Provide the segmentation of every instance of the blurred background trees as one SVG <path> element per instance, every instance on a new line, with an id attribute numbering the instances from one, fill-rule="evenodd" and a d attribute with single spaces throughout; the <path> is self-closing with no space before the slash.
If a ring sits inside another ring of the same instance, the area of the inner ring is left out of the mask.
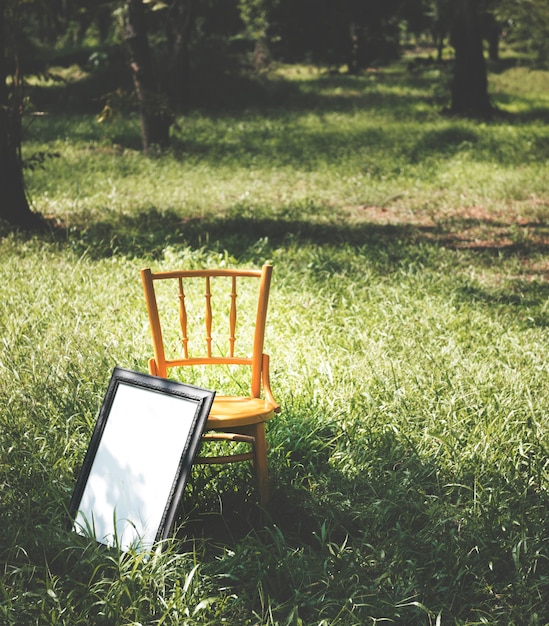
<path id="1" fill-rule="evenodd" d="M 546 66 L 549 62 L 549 3 L 545 0 L 323 0 L 73 0 L 0 0 L 2 27 L 0 43 L 1 83 L 0 152 L 3 180 L 12 188 L 8 209 L 2 209 L 5 219 L 27 213 L 20 190 L 14 190 L 19 176 L 5 174 L 11 166 L 7 154 L 18 155 L 20 117 L 28 107 L 42 107 L 41 101 L 29 101 L 25 94 L 25 77 L 32 75 L 53 78 L 52 68 L 78 66 L 85 76 L 78 98 L 80 107 L 86 99 L 97 109 L 100 102 L 104 107 L 101 119 L 106 119 L 114 110 L 132 106 L 139 111 L 144 149 L 168 146 L 170 127 L 178 115 L 212 100 L 222 101 L 228 95 L 245 105 L 246 89 L 241 89 L 242 81 L 258 81 L 272 62 L 317 64 L 330 71 L 357 74 L 397 59 L 415 46 L 417 62 L 441 64 L 451 77 L 447 87 L 448 110 L 454 114 L 485 118 L 493 114 L 487 90 L 487 61 L 498 62 L 501 40 L 535 65 Z M 441 89 L 433 83 L 433 92 Z"/>

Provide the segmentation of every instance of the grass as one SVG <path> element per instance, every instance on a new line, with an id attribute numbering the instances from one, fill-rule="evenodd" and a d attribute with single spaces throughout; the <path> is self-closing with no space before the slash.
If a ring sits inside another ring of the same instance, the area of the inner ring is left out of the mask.
<path id="1" fill-rule="evenodd" d="M 436 93 L 437 68 L 410 74 L 399 64 L 361 77 L 329 76 L 294 67 L 288 83 L 274 84 L 272 105 L 235 112 L 203 108 L 178 121 L 170 152 L 146 158 L 139 153 L 138 125 L 132 116 L 101 126 L 93 115 L 51 111 L 28 127 L 25 151 L 60 154 L 26 176 L 34 202 L 55 226 L 46 236 L 26 236 L 3 229 L 0 244 L 2 293 L 0 363 L 0 622 L 4 624 L 288 624 L 549 624 L 547 377 L 548 273 L 547 98 L 540 86 L 548 74 L 513 67 L 489 75 L 495 101 L 505 113 L 489 124 L 440 116 L 442 100 Z M 176 534 L 162 554 L 107 553 L 61 530 L 66 509 L 113 366 L 145 371 L 150 345 L 138 269 L 260 264 L 268 259 L 276 265 L 267 337 L 274 391 L 283 413 L 269 424 L 272 509 L 268 516 L 259 511 L 248 466 L 196 470 L 185 497 Z"/>

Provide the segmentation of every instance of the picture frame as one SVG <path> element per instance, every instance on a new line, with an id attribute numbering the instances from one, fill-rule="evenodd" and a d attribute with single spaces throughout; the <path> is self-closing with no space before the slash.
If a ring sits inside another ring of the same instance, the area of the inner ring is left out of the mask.
<path id="1" fill-rule="evenodd" d="M 112 374 L 69 506 L 69 527 L 81 535 L 93 537 L 97 542 L 126 551 L 131 548 L 142 550 L 150 549 L 157 542 L 166 539 L 172 531 L 178 506 L 188 478 L 215 395 L 213 391 L 134 371 L 116 367 Z"/>

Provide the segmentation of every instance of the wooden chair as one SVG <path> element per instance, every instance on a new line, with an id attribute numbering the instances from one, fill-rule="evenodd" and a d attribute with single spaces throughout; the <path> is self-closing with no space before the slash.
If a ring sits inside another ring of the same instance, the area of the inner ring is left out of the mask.
<path id="1" fill-rule="evenodd" d="M 216 395 L 205 430 L 204 439 L 244 442 L 251 447 L 248 451 L 219 456 L 200 456 L 195 461 L 199 463 L 227 463 L 252 460 L 255 468 L 260 502 L 264 506 L 268 505 L 269 493 L 265 423 L 281 410 L 271 391 L 269 380 L 269 356 L 263 352 L 267 309 L 272 269 L 272 265 L 264 265 L 261 270 L 234 269 L 182 270 L 153 273 L 150 269 L 142 269 L 141 273 L 152 338 L 154 356 L 149 361 L 149 373 L 166 378 L 171 368 L 189 366 L 244 366 L 249 368 L 249 395 Z M 256 281 L 258 297 L 251 296 L 253 311 L 251 315 L 252 324 L 247 328 L 240 321 L 242 309 L 237 304 L 240 288 L 245 286 L 243 281 Z M 178 326 L 177 350 L 167 350 L 166 314 L 162 307 L 169 302 L 179 311 L 173 316 L 174 326 Z M 191 310 L 190 292 L 195 293 L 197 280 L 200 284 L 200 311 L 197 316 L 196 307 Z M 204 333 L 204 337 L 196 337 L 196 332 L 191 326 L 194 318 L 198 318 Z M 248 352 L 241 356 L 240 349 L 244 331 L 251 336 L 248 340 Z M 228 327 L 225 335 L 218 335 L 220 316 Z M 159 306 L 159 292 L 161 288 L 164 295 L 163 306 Z M 172 289 L 172 296 L 168 296 L 165 291 L 166 283 Z M 223 307 L 216 305 L 218 299 L 224 302 Z M 223 285 L 223 295 L 218 291 Z M 239 323 L 237 331 L 237 307 Z"/>

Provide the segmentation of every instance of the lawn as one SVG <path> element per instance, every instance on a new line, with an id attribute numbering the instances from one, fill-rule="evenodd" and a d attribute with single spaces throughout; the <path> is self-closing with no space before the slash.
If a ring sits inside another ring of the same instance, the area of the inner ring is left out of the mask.
<path id="1" fill-rule="evenodd" d="M 128 114 L 99 125 L 97 111 L 85 112 L 67 96 L 63 111 L 52 106 L 26 126 L 25 155 L 48 154 L 44 165 L 25 172 L 34 207 L 48 217 L 50 229 L 40 236 L 0 230 L 0 276 L 2 284 L 0 374 L 0 623 L 8 625 L 246 624 L 251 625 L 476 624 L 549 625 L 549 366 L 546 357 L 549 345 L 549 73 L 503 63 L 490 69 L 490 92 L 501 113 L 491 122 L 457 119 L 441 114 L 445 101 L 442 70 L 431 65 L 411 73 L 402 62 L 357 77 L 328 75 L 308 67 L 280 68 L 265 85 L 263 105 L 203 107 L 178 120 L 169 152 L 142 156 L 137 119 Z M 164 553 L 106 552 L 62 528 L 68 504 L 114 366 L 145 371 L 152 347 L 138 270 L 212 266 L 251 267 L 269 261 L 275 266 L 265 348 L 271 356 L 272 388 L 283 410 L 268 426 L 272 504 L 269 512 L 259 510 L 250 468 L 241 463 L 222 470 L 196 468 L 183 500 L 176 530 Z"/>

